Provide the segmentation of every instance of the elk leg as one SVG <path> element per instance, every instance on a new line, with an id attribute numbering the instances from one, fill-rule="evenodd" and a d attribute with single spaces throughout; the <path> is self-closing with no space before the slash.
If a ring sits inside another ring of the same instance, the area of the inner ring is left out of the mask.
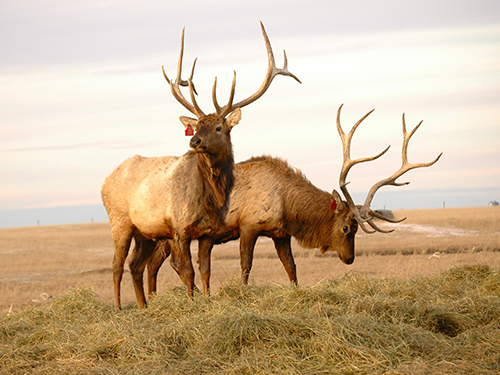
<path id="1" fill-rule="evenodd" d="M 113 270 L 114 298 L 114 305 L 117 310 L 121 309 L 121 283 L 123 275 L 125 261 L 127 257 L 131 242 L 133 229 L 131 224 L 114 225 L 112 222 L 111 228 L 111 232 L 115 249 L 112 266 Z"/>
<path id="2" fill-rule="evenodd" d="M 296 267 L 294 260 L 291 247 L 291 237 L 286 237 L 284 238 L 273 238 L 274 244 L 280 260 L 282 263 L 287 273 L 291 283 L 294 285 L 297 285 L 298 281 L 297 282 Z"/>
<path id="3" fill-rule="evenodd" d="M 213 237 L 201 237 L 198 241 L 198 252 L 200 273 L 203 286 L 203 292 L 205 296 L 210 296 L 210 285 L 211 263 L 211 252 L 213 247 L 214 241 Z"/>
<path id="4" fill-rule="evenodd" d="M 169 245 L 171 246 L 171 250 L 170 261 L 171 266 L 178 275 L 180 276 L 180 270 L 179 272 L 180 266 L 180 261 L 178 258 L 178 251 L 174 251 L 173 246 L 175 246 L 175 242 L 173 241 L 169 241 Z"/>
<path id="5" fill-rule="evenodd" d="M 176 234 L 176 246 L 173 246 L 172 251 L 172 255 L 177 266 L 177 270 L 175 266 L 174 268 L 178 273 L 181 279 L 187 287 L 187 292 L 189 297 L 193 299 L 194 283 L 194 271 L 191 258 L 190 247 L 190 243 L 191 239 L 187 238 L 181 239 Z"/>
<path id="6" fill-rule="evenodd" d="M 249 274 L 252 267 L 254 250 L 255 245 L 258 235 L 250 231 L 246 230 L 242 230 L 240 236 L 240 257 L 241 273 L 241 277 L 243 284 L 248 284 Z"/>
<path id="7" fill-rule="evenodd" d="M 152 240 L 144 238 L 141 234 L 137 233 L 134 238 L 135 240 L 135 244 L 129 264 L 138 307 L 140 310 L 147 306 L 144 290 L 143 279 L 144 270 L 154 251 L 156 246 L 156 242 Z"/>
<path id="8" fill-rule="evenodd" d="M 175 242 L 171 241 L 168 241 L 168 243 L 170 247 L 170 262 L 171 266 L 178 275 L 180 276 L 180 262 L 176 257 L 176 251 L 175 253 L 172 249 L 172 246 L 174 246 Z M 193 287 L 193 288 L 195 291 L 199 291 L 195 284 Z"/>
<path id="9" fill-rule="evenodd" d="M 149 296 L 150 296 L 157 291 L 157 278 L 158 272 L 163 263 L 170 254 L 171 250 L 169 240 L 161 240 L 157 241 L 155 250 L 147 265 L 148 275 L 148 292 Z"/>

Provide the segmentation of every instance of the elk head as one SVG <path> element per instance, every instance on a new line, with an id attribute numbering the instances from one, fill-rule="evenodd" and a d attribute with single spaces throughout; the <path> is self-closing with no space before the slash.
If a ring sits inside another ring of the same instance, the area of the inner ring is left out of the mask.
<path id="1" fill-rule="evenodd" d="M 182 33 L 181 48 L 175 81 L 169 79 L 162 66 L 163 75 L 169 84 L 173 95 L 187 110 L 196 115 L 196 119 L 183 116 L 179 118 L 187 130 L 192 129 L 196 132 L 190 142 L 190 146 L 195 152 L 207 154 L 212 165 L 216 165 L 231 150 L 230 133 L 232 129 L 241 120 L 241 108 L 257 100 L 266 92 L 275 76 L 280 75 L 289 76 L 301 83 L 297 77 L 288 71 L 286 53 L 284 53 L 284 68 L 276 69 L 273 52 L 265 29 L 261 21 L 261 27 L 265 42 L 268 55 L 268 69 L 264 80 L 261 86 L 253 95 L 237 103 L 233 103 L 236 83 L 236 71 L 234 74 L 228 103 L 221 107 L 218 103 L 216 96 L 217 76 L 215 79 L 212 92 L 212 97 L 216 112 L 206 116 L 197 103 L 195 97 L 196 91 L 192 80 L 196 62 L 194 61 L 190 77 L 186 80 L 181 80 L 182 65 L 184 46 L 184 28 Z M 188 86 L 192 103 L 185 99 L 180 90 L 180 86 Z"/>
<path id="2" fill-rule="evenodd" d="M 339 186 L 346 200 L 346 206 L 341 200 L 337 192 L 334 191 L 333 198 L 337 204 L 337 208 L 342 214 L 345 210 L 349 211 L 348 215 L 351 219 L 347 222 L 352 222 L 355 220 L 366 233 L 371 234 L 376 232 L 389 233 L 394 230 L 384 231 L 376 225 L 373 220 L 378 219 L 393 223 L 397 223 L 407 219 L 405 218 L 398 220 L 393 219 L 371 210 L 370 206 L 375 194 L 381 187 L 389 185 L 397 186 L 401 186 L 409 184 L 409 182 L 399 183 L 395 181 L 405 173 L 415 168 L 430 167 L 438 161 L 442 154 L 439 154 L 436 159 L 428 163 L 422 163 L 412 164 L 408 162 L 407 152 L 408 144 L 411 138 L 423 121 L 420 122 L 411 132 L 407 132 L 404 113 L 402 118 L 403 130 L 402 161 L 402 166 L 393 175 L 374 184 L 369 191 L 367 198 L 362 206 L 355 205 L 354 201 L 348 192 L 346 178 L 349 171 L 354 165 L 365 162 L 371 161 L 377 159 L 387 152 L 390 146 L 376 156 L 361 158 L 352 160 L 350 156 L 350 150 L 352 137 L 355 131 L 364 119 L 375 110 L 372 110 L 363 116 L 352 128 L 348 134 L 343 132 L 340 122 L 341 105 L 337 112 L 337 129 L 342 141 L 343 149 L 343 164 L 339 179 Z M 351 225 L 345 236 L 349 236 L 355 225 Z M 373 230 L 368 229 L 365 224 L 368 224 Z"/>
<path id="3" fill-rule="evenodd" d="M 332 196 L 331 209 L 333 212 L 334 220 L 332 220 L 332 229 L 331 227 L 329 246 L 324 246 L 319 250 L 323 254 L 330 250 L 337 251 L 340 260 L 344 263 L 349 265 L 354 262 L 354 239 L 358 229 L 358 223 L 355 218 L 351 213 L 349 207 L 345 204 L 337 191 L 333 189 Z"/>

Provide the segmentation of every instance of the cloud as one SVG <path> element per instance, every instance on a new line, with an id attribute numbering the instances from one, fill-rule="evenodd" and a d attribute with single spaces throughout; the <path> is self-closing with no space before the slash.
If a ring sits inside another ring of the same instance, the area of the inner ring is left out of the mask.
<path id="1" fill-rule="evenodd" d="M 0 207 L 15 207 L 99 202 L 99 189 L 104 177 L 129 156 L 137 153 L 145 155 L 180 155 L 188 150 L 188 142 L 177 116 L 190 114 L 172 98 L 159 68 L 163 63 L 168 74 L 175 74 L 182 26 L 186 26 L 185 72 L 196 55 L 199 59 L 195 76 L 201 108 L 213 108 L 210 91 L 216 75 L 220 99 L 228 96 L 233 68 L 237 70 L 236 100 L 251 95 L 259 86 L 267 67 L 266 54 L 258 22 L 263 19 L 274 49 L 277 65 L 282 65 L 282 48 L 287 50 L 290 68 L 303 82 L 302 86 L 285 77 L 277 77 L 264 97 L 244 110 L 242 122 L 232 131 L 236 161 L 264 153 L 282 156 L 304 171 L 314 184 L 329 191 L 335 187 L 341 159 L 340 142 L 335 130 L 335 112 L 343 102 L 342 124 L 347 129 L 372 107 L 377 109 L 355 134 L 353 155 L 373 155 L 391 143 L 390 153 L 378 163 L 352 171 L 352 191 L 361 192 L 400 166 L 401 114 L 405 111 L 409 128 L 426 120 L 410 144 L 410 159 L 415 162 L 432 160 L 442 150 L 445 156 L 433 167 L 410 175 L 411 190 L 432 186 L 442 189 L 499 186 L 497 146 L 500 110 L 500 30 L 498 1 L 446 1 L 374 2 L 290 1 L 284 9 L 282 1 L 231 2 L 174 1 L 124 4 L 115 1 L 75 3 L 59 1 L 39 2 L 22 0 L 1 4 L 0 23 L 0 82 L 2 138 L 0 168 L 2 183 Z"/>
<path id="2" fill-rule="evenodd" d="M 19 153 L 40 151 L 44 152 L 49 151 L 82 150 L 89 149 L 135 149 L 143 147 L 149 147 L 153 146 L 155 147 L 161 144 L 161 141 L 138 142 L 123 140 L 108 142 L 95 142 L 79 143 L 59 145 L 47 146 L 30 147 L 6 149 L 0 149 L 0 153 Z"/>

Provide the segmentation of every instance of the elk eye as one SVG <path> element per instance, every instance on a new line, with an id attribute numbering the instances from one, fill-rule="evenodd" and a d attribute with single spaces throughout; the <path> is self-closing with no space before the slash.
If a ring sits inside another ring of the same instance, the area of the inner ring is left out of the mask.
<path id="1" fill-rule="evenodd" d="M 349 227 L 348 226 L 344 226 L 343 228 L 343 232 L 346 233 L 348 233 L 349 229 Z"/>
<path id="2" fill-rule="evenodd" d="M 217 126 L 215 130 L 216 130 L 216 132 L 220 133 L 222 129 L 222 126 L 218 125 L 220 126 Z"/>

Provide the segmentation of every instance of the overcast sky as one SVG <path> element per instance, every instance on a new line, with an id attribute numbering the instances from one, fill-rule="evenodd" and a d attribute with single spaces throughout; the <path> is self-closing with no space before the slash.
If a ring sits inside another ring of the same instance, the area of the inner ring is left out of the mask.
<path id="1" fill-rule="evenodd" d="M 101 183 L 123 160 L 138 153 L 145 156 L 180 155 L 187 151 L 189 142 L 178 116 L 190 114 L 173 98 L 160 70 L 162 65 L 171 77 L 176 73 L 182 27 L 186 26 L 184 68 L 187 73 L 194 58 L 199 57 L 194 78 L 201 108 L 207 113 L 214 111 L 210 95 L 214 76 L 218 77 L 218 99 L 222 103 L 229 94 L 233 70 L 237 70 L 236 101 L 249 96 L 260 86 L 267 68 L 267 57 L 259 21 L 265 24 L 279 68 L 283 62 L 282 49 L 286 49 L 290 70 L 301 79 L 302 85 L 287 77 L 278 76 L 262 98 L 242 110 L 242 120 L 232 133 L 236 162 L 265 153 L 280 156 L 302 170 L 315 185 L 328 191 L 338 187 L 338 177 L 342 161 L 341 144 L 334 125 L 337 108 L 344 102 L 341 120 L 346 131 L 367 111 L 376 109 L 359 128 L 353 139 L 352 157 L 372 156 L 391 144 L 391 150 L 378 161 L 354 167 L 348 178 L 355 201 L 361 203 L 372 184 L 397 170 L 401 162 L 401 117 L 404 111 L 409 129 L 425 120 L 410 143 L 409 162 L 428 162 L 444 151 L 443 157 L 434 167 L 408 172 L 400 181 L 412 181 L 407 187 L 383 187 L 372 205 L 390 208 L 426 208 L 446 206 L 479 206 L 500 198 L 500 8 L 499 0 L 319 1 L 147 1 L 17 1 L 0 2 L 0 211 L 43 207 L 100 204 Z"/>

